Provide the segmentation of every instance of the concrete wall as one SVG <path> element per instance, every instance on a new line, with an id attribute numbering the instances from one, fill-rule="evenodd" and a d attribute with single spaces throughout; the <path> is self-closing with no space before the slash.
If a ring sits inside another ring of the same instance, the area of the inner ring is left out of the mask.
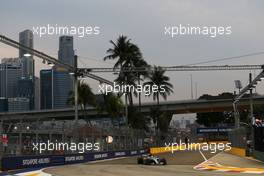
<path id="1" fill-rule="evenodd" d="M 229 153 L 243 157 L 247 156 L 246 155 L 246 150 L 244 148 L 232 147 L 231 150 L 228 151 L 228 153 Z"/>
<path id="2" fill-rule="evenodd" d="M 262 152 L 254 150 L 253 153 L 254 158 L 258 159 L 259 160 L 264 162 L 264 152 Z"/>

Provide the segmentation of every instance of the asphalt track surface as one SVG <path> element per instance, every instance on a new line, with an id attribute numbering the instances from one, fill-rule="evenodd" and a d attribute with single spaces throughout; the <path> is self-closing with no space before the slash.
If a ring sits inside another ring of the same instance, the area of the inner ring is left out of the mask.
<path id="1" fill-rule="evenodd" d="M 194 170 L 193 167 L 203 162 L 205 156 L 207 160 L 215 155 L 215 154 L 203 152 L 204 156 L 198 151 L 178 151 L 173 154 L 171 153 L 161 154 L 158 156 L 166 158 L 168 165 L 164 166 L 155 166 L 137 165 L 137 157 L 133 157 L 117 159 L 92 163 L 87 163 L 61 166 L 45 169 L 44 172 L 49 173 L 55 176 L 133 176 L 137 175 L 142 176 L 195 176 L 218 176 L 241 175 L 245 176 L 250 175 L 254 175 L 256 174 L 234 173 L 229 173 L 210 171 L 202 171 Z"/>

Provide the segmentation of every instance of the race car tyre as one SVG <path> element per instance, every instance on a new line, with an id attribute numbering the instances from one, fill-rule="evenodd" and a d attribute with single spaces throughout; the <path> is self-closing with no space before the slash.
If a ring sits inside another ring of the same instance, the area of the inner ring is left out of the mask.
<path id="1" fill-rule="evenodd" d="M 165 158 L 161 158 L 163 159 L 160 159 L 160 164 L 163 165 L 167 165 L 166 159 Z"/>
<path id="2" fill-rule="evenodd" d="M 143 164 L 143 158 L 139 157 L 138 159 L 137 157 L 137 164 Z"/>
<path id="3" fill-rule="evenodd" d="M 147 159 L 146 159 L 144 164 L 147 165 L 155 165 L 155 161 Z"/>

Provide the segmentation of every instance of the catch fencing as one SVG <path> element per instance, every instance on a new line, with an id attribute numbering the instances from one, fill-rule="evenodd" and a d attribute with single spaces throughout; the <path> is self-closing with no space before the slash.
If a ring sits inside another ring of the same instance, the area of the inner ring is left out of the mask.
<path id="1" fill-rule="evenodd" d="M 11 128 L 6 135 L 8 139 L 7 143 L 2 143 L 3 145 L 1 153 L 2 157 L 4 156 L 37 155 L 46 155 L 51 154 L 56 155 L 71 154 L 80 153 L 80 151 L 74 150 L 47 150 L 40 153 L 38 150 L 34 150 L 34 144 L 45 143 L 49 142 L 52 143 L 61 143 L 66 144 L 77 143 L 75 144 L 83 143 L 98 144 L 99 148 L 86 151 L 86 153 L 101 152 L 113 151 L 126 150 L 135 150 L 139 149 L 144 148 L 144 140 L 146 136 L 145 132 L 141 130 L 131 129 L 123 127 L 105 127 L 88 124 L 83 124 L 75 125 L 71 123 L 60 124 L 46 124 L 46 126 L 44 122 L 38 123 L 32 123 L 14 124 Z"/>
<path id="2" fill-rule="evenodd" d="M 230 142 L 231 142 L 232 147 L 242 148 L 246 148 L 247 146 L 247 140 L 249 139 L 250 131 L 249 132 L 248 128 L 240 128 L 238 129 L 234 129 L 228 133 L 228 137 Z"/>

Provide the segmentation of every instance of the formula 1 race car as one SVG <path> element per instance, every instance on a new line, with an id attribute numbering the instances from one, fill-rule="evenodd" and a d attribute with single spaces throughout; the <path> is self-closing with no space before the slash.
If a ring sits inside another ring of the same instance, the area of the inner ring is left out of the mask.
<path id="1" fill-rule="evenodd" d="M 137 162 L 138 164 L 151 165 L 166 165 L 167 163 L 165 158 L 159 158 L 158 156 L 154 156 L 150 154 L 145 154 L 147 155 L 142 155 L 142 156 L 137 158 Z"/>

